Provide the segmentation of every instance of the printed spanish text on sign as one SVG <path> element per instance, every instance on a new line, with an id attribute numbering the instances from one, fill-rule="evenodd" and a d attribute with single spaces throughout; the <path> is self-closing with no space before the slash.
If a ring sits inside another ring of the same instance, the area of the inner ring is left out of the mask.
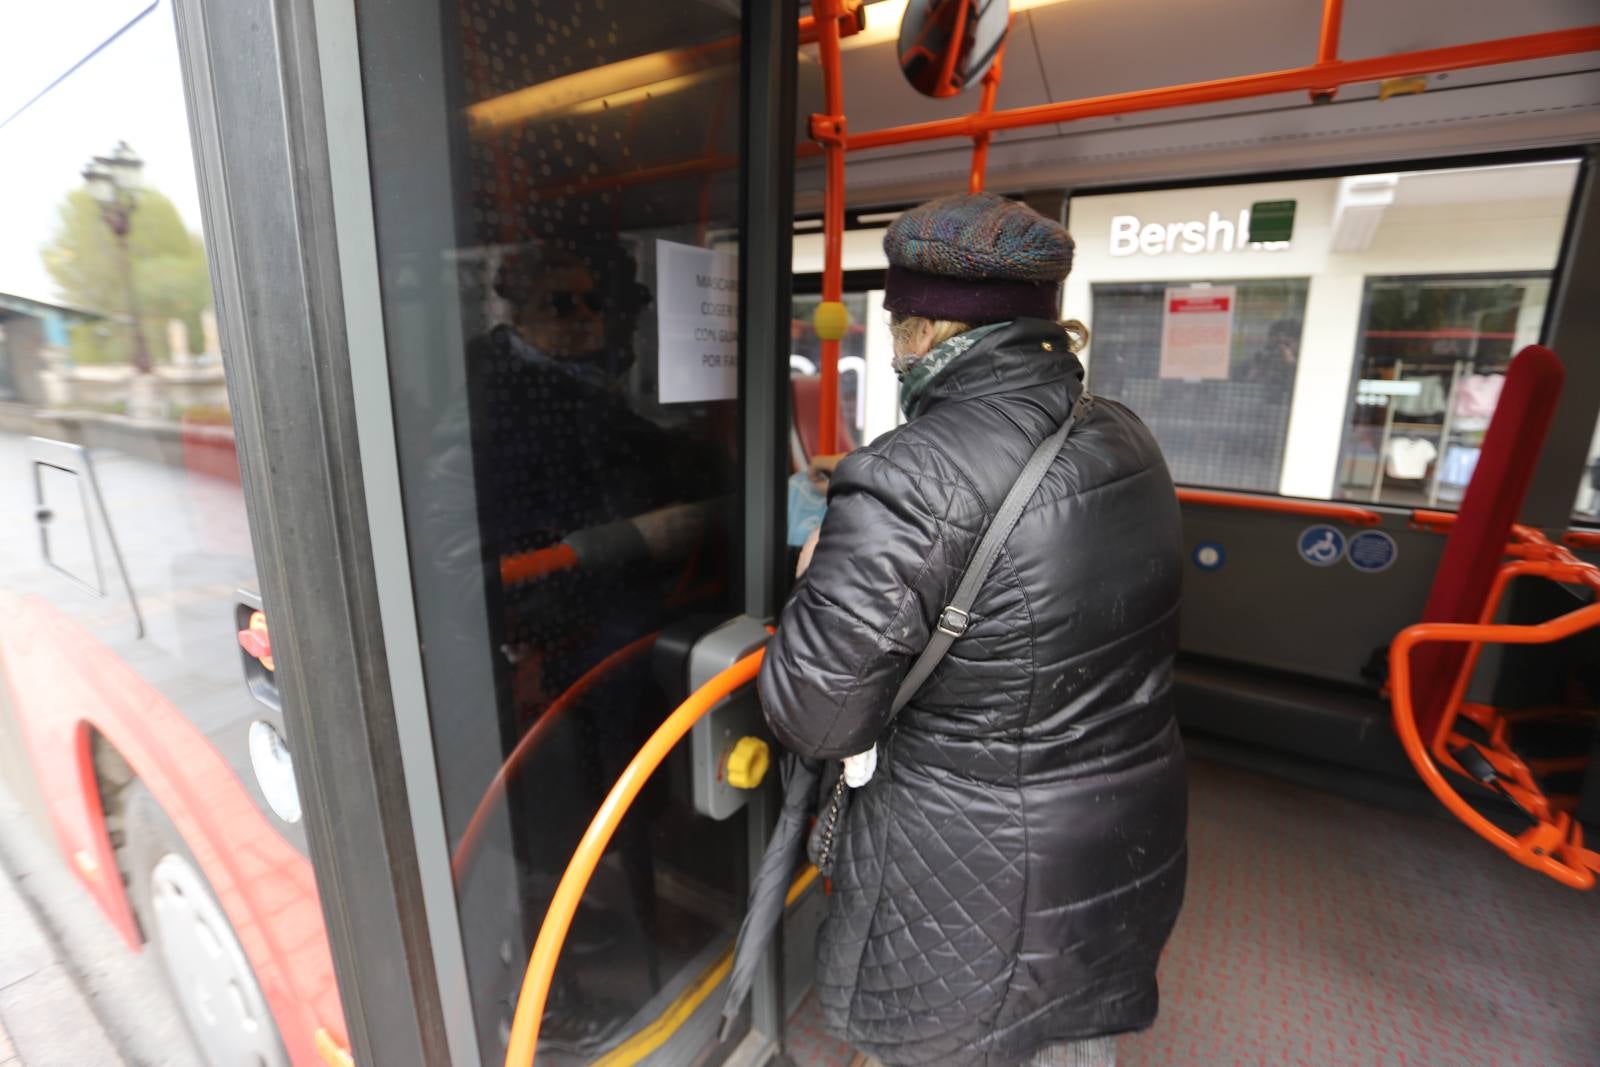
<path id="1" fill-rule="evenodd" d="M 1168 379 L 1228 379 L 1236 292 L 1233 286 L 1166 288 L 1160 368 L 1160 377 Z"/>
<path id="2" fill-rule="evenodd" d="M 659 345 L 659 399 L 662 404 L 702 402 L 735 398 L 737 392 L 738 334 L 738 291 L 737 260 L 732 254 L 661 240 L 656 241 Z"/>

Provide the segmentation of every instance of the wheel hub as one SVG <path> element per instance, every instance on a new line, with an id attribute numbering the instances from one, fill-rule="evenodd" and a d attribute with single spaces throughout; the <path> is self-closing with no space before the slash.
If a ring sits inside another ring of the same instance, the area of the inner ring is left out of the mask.
<path id="1" fill-rule="evenodd" d="M 156 942 L 186 1018 L 206 1060 L 215 1067 L 289 1067 L 263 997 L 237 938 L 198 870 L 184 857 L 170 852 L 157 862 L 150 875 Z"/>

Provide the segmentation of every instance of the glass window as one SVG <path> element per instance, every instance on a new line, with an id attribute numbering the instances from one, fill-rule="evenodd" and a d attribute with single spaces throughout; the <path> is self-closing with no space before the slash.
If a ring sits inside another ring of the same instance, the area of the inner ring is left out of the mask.
<path id="1" fill-rule="evenodd" d="M 1594 437 L 1590 443 L 1587 462 L 1580 483 L 1574 507 L 1574 519 L 1587 524 L 1600 524 L 1600 423 L 1597 423 Z"/>
<path id="2" fill-rule="evenodd" d="M 1430 279 L 1398 277 L 1365 280 L 1356 390 L 1340 464 L 1341 497 L 1431 508 L 1459 503 L 1469 481 L 1510 360 L 1524 346 L 1537 341 L 1550 288 L 1548 273 L 1524 276 L 1492 275 Z"/>
<path id="3" fill-rule="evenodd" d="M 610 786 L 686 691 L 685 644 L 736 612 L 738 265 L 739 7 L 689 4 L 667 18 L 648 0 L 595 0 L 559 5 L 409 1 L 358 9 L 387 345 L 425 677 L 477 1036 L 485 1062 L 500 1062 L 532 943 L 568 861 Z M 688 1063 L 714 1045 L 714 1029 L 680 1023 L 725 958 L 742 910 L 746 853 L 745 814 L 718 821 L 696 813 L 687 744 L 641 793 L 589 885 L 557 971 L 541 1036 L 540 1063 L 628 1062 L 647 1055 Z"/>
<path id="4" fill-rule="evenodd" d="M 1078 245 L 1064 310 L 1089 325 L 1088 382 L 1096 393 L 1125 402 L 1150 424 L 1179 483 L 1323 499 L 1354 499 L 1406 506 L 1454 506 L 1474 465 L 1475 450 L 1510 355 L 1538 337 L 1577 174 L 1576 160 L 1552 161 L 1073 196 L 1069 224 Z M 1267 202 L 1281 220 L 1285 201 L 1294 207 L 1289 232 L 1251 229 L 1252 212 Z"/>
<path id="5" fill-rule="evenodd" d="M 868 297 L 866 293 L 845 293 L 843 301 L 850 315 L 850 327 L 840 344 L 839 363 L 839 417 L 840 445 L 846 451 L 862 444 L 867 418 L 867 343 Z M 813 315 L 821 300 L 820 296 L 795 296 L 792 303 L 790 370 L 794 399 L 793 408 L 802 444 L 808 456 L 814 450 L 817 438 L 815 391 L 820 380 L 821 344 L 813 324 Z"/>

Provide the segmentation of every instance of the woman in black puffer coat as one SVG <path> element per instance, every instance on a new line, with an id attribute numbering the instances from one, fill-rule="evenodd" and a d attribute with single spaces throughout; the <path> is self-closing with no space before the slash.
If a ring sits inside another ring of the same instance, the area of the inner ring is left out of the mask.
<path id="1" fill-rule="evenodd" d="M 1073 247 L 1064 230 L 1021 205 L 992 196 L 960 196 L 908 211 L 889 230 L 887 304 L 892 313 L 907 424 L 838 463 L 819 540 L 768 651 L 759 686 L 767 718 L 783 744 L 805 757 L 840 758 L 876 750 L 876 771 L 849 804 L 818 948 L 817 985 L 828 1027 L 889 1065 L 1112 1064 L 1114 1034 L 1149 1027 L 1157 1014 L 1156 964 L 1182 904 L 1186 863 L 1186 778 L 1171 694 L 1182 560 L 1179 508 L 1157 443 L 1126 407 L 1087 395 L 1076 350 L 1082 328 L 1054 322 Z M 889 723 L 890 699 L 928 639 L 990 520 L 1032 452 L 1076 408 L 1075 427 L 1014 529 L 971 613 L 970 625 L 907 707 Z"/>

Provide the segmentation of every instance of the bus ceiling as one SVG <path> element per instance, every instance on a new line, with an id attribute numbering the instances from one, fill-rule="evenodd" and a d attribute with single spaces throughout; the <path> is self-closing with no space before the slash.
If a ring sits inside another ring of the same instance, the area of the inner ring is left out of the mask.
<path id="1" fill-rule="evenodd" d="M 821 299 L 814 322 L 821 345 L 821 393 L 819 436 L 824 451 L 838 451 L 838 346 L 849 321 L 842 304 L 842 246 L 846 192 L 845 153 L 961 138 L 973 144 L 967 186 L 972 193 L 983 190 L 992 137 L 1000 132 L 1145 112 L 1304 92 L 1313 104 L 1328 104 L 1342 87 L 1600 50 L 1600 24 L 1357 59 L 1340 59 L 1339 46 L 1344 26 L 1343 0 L 1324 0 L 1321 22 L 1312 62 L 1278 70 L 995 110 L 1005 44 L 1016 17 L 1003 0 L 916 0 L 904 5 L 896 46 L 902 73 L 921 94 L 944 99 L 978 83 L 984 87 L 977 110 L 968 114 L 864 132 L 851 132 L 847 118 L 842 51 L 843 37 L 862 29 L 860 0 L 815 0 L 812 6 L 823 78 L 823 110 L 811 116 L 810 131 L 815 144 L 800 153 L 824 156 L 824 255 Z M 1046 6 L 1019 0 L 1017 9 Z"/>

